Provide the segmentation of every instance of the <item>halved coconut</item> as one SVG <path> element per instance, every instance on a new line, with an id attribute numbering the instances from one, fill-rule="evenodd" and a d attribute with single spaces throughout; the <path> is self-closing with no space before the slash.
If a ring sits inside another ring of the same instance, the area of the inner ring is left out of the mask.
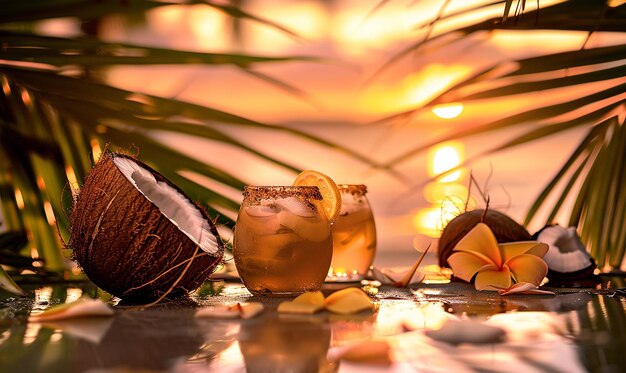
<path id="1" fill-rule="evenodd" d="M 549 249 L 544 258 L 549 267 L 548 276 L 549 280 L 566 281 L 587 278 L 592 276 L 596 267 L 595 262 L 587 251 L 576 231 L 576 227 L 570 227 L 566 228 L 558 225 L 547 225 L 532 236 L 535 240 L 548 244 Z"/>
<path id="2" fill-rule="evenodd" d="M 125 300 L 142 301 L 155 300 L 167 293 L 170 298 L 182 295 L 197 288 L 212 273 L 223 256 L 224 246 L 214 225 L 204 211 L 195 204 L 179 189 L 150 167 L 130 157 L 115 153 L 107 153 L 91 171 L 74 203 L 71 215 L 72 228 L 69 245 L 75 258 L 91 281 L 104 290 Z"/>
<path id="3" fill-rule="evenodd" d="M 450 267 L 447 260 L 457 243 L 475 226 L 480 222 L 482 222 L 489 226 L 497 240 L 500 243 L 531 240 L 531 236 L 524 227 L 503 213 L 493 210 L 489 210 L 477 209 L 478 210 L 467 211 L 457 216 L 448 223 L 444 229 L 439 239 L 438 251 L 439 263 L 440 267 Z"/>

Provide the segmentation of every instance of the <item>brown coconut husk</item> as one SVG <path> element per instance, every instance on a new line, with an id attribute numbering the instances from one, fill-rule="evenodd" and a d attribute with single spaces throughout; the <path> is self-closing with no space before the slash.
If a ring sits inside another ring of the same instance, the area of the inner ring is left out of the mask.
<path id="1" fill-rule="evenodd" d="M 71 234 L 69 246 L 73 251 L 73 256 L 90 280 L 100 288 L 122 299 L 140 302 L 159 300 L 164 296 L 173 298 L 184 295 L 200 286 L 214 270 L 223 257 L 224 246 L 219 237 L 216 227 L 203 209 L 199 210 L 208 223 L 211 231 L 217 239 L 218 249 L 216 253 L 210 254 L 204 251 L 182 232 L 151 202 L 130 183 L 113 162 L 116 157 L 132 158 L 121 154 L 106 153 L 91 171 L 74 203 L 71 215 Z M 149 166 L 134 159 L 132 160 L 153 174 L 157 181 L 164 182 L 184 195 L 182 191 Z"/>
<path id="2" fill-rule="evenodd" d="M 444 229 L 439 239 L 438 253 L 439 265 L 442 267 L 450 267 L 447 260 L 457 243 L 475 226 L 480 222 L 487 224 L 493 232 L 496 238 L 499 243 L 518 241 L 526 241 L 531 240 L 531 236 L 524 227 L 503 213 L 494 210 L 490 210 L 476 209 L 478 210 L 467 211 L 459 215 L 450 221 Z"/>

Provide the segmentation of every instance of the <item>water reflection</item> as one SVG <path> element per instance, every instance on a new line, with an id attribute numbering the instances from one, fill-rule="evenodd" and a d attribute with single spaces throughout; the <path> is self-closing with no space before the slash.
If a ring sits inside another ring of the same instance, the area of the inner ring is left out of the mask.
<path id="1" fill-rule="evenodd" d="M 398 289 L 381 290 L 376 312 L 345 316 L 322 313 L 311 316 L 288 316 L 275 314 L 275 301 L 269 300 L 264 315 L 248 320 L 194 319 L 195 308 L 185 305 L 164 305 L 141 311 L 117 305 L 115 317 L 104 319 L 77 319 L 38 324 L 25 322 L 30 309 L 41 309 L 72 299 L 81 292 L 64 287 L 44 288 L 37 292 L 37 299 L 10 298 L 0 293 L 0 372 L 117 372 L 121 371 L 190 372 L 362 372 L 365 366 L 352 363 L 333 362 L 328 359 L 337 349 L 372 338 L 388 341 L 393 350 L 394 364 L 387 368 L 377 367 L 374 371 L 452 371 L 456 372 L 485 371 L 509 372 L 532 371 L 578 372 L 583 371 L 620 372 L 626 369 L 626 354 L 622 353 L 626 342 L 626 301 L 623 296 L 585 291 L 558 294 L 552 297 L 536 296 L 517 296 L 503 297 L 450 285 L 426 286 L 419 291 L 406 291 L 401 298 Z M 440 328 L 445 322 L 461 322 L 468 319 L 505 329 L 506 337 L 503 342 L 487 345 L 449 344 L 429 338 L 424 330 Z M 203 300 L 213 302 L 231 299 L 228 294 Z M 232 299 L 242 298 L 240 292 L 233 291 Z M 392 292 L 396 297 L 386 297 L 385 292 Z"/>
<path id="2" fill-rule="evenodd" d="M 242 324 L 242 329 L 238 338 L 240 348 L 248 372 L 334 372 L 337 366 L 326 358 L 331 339 L 331 331 L 328 325 L 318 318 L 306 317 L 282 317 L 280 318 L 258 319 L 248 323 Z"/>
<path id="3" fill-rule="evenodd" d="M 177 309 L 174 314 L 171 310 L 150 310 L 135 312 L 126 312 L 116 315 L 108 332 L 99 344 L 94 344 L 83 339 L 73 339 L 72 344 L 72 361 L 73 371 L 84 371 L 96 368 L 115 368 L 124 367 L 134 369 L 152 370 L 159 371 L 166 370 L 173 366 L 177 359 L 187 358 L 197 353 L 204 342 L 203 338 L 199 331 L 191 309 Z"/>
<path id="4" fill-rule="evenodd" d="M 380 336 L 400 334 L 408 330 L 431 329 L 438 329 L 448 320 L 455 317 L 445 311 L 444 306 L 441 302 L 433 302 L 425 301 L 417 303 L 417 302 L 398 301 L 384 301 L 380 306 L 376 324 L 375 335 Z"/>
<path id="5" fill-rule="evenodd" d="M 36 328 L 38 329 L 42 327 L 56 331 L 59 335 L 63 335 L 88 342 L 96 345 L 100 344 L 108 332 L 113 323 L 113 319 L 109 317 L 98 317 L 96 318 L 81 318 L 77 319 L 61 320 L 50 322 L 46 322 L 42 324 L 34 323 L 28 324 L 28 328 Z"/>
<path id="6" fill-rule="evenodd" d="M 485 317 L 500 313 L 516 311 L 537 311 L 564 312 L 572 310 L 576 310 L 586 306 L 588 302 L 592 300 L 593 296 L 589 293 L 581 292 L 582 293 L 561 294 L 557 297 L 551 296 L 543 296 L 539 295 L 530 297 L 518 296 L 503 297 L 495 296 L 491 298 L 476 300 L 469 302 L 465 301 L 461 302 L 445 302 L 447 312 L 453 313 L 459 315 L 481 317 Z"/>

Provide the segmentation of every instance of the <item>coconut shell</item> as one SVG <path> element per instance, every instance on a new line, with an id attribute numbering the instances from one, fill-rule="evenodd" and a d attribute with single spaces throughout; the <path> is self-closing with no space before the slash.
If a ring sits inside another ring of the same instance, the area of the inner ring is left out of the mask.
<path id="1" fill-rule="evenodd" d="M 199 287 L 214 270 L 223 257 L 224 248 L 216 228 L 203 209 L 199 210 L 208 223 L 211 231 L 217 239 L 218 251 L 212 254 L 205 252 L 180 230 L 122 174 L 113 161 L 117 157 L 130 157 L 114 153 L 106 153 L 91 171 L 74 203 L 71 215 L 71 235 L 69 245 L 73 252 L 73 256 L 89 279 L 100 288 L 124 300 L 142 302 L 153 301 L 170 291 L 167 298 L 175 298 Z M 165 182 L 183 195 L 182 191 L 150 167 L 134 159 L 136 163 L 152 173 L 157 181 Z"/>
<path id="2" fill-rule="evenodd" d="M 548 229 L 554 230 L 555 229 L 564 235 L 566 228 L 559 227 L 558 225 L 546 225 L 532 236 L 533 240 L 541 241 L 548 244 L 555 253 L 548 252 L 544 258 L 548 266 L 548 272 L 547 276 L 550 280 L 550 286 L 592 287 L 600 281 L 594 273 L 597 267 L 594 260 L 586 250 L 579 237 L 571 238 L 567 238 L 563 240 L 544 240 L 546 236 L 541 234 Z"/>
<path id="3" fill-rule="evenodd" d="M 478 209 L 465 212 L 459 215 L 450 221 L 444 229 L 439 239 L 438 251 L 439 263 L 440 267 L 450 267 L 447 260 L 457 243 L 475 226 L 481 221 L 489 226 L 499 243 L 518 241 L 526 241 L 531 240 L 531 236 L 525 228 L 503 213 L 493 210 L 487 210 L 486 215 L 483 209 Z"/>

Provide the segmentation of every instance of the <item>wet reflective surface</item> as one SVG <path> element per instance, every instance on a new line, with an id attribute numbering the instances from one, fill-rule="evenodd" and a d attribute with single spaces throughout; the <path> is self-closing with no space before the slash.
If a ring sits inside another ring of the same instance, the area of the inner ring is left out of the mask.
<path id="1" fill-rule="evenodd" d="M 36 295 L 34 299 L 11 297 L 4 293 L 0 295 L 0 372 L 337 372 L 422 372 L 621 372 L 626 371 L 626 296 L 616 289 L 625 287 L 624 277 L 603 277 L 598 289 L 558 288 L 556 296 L 516 295 L 503 297 L 491 292 L 477 292 L 469 285 L 457 283 L 421 286 L 410 289 L 380 288 L 374 297 L 378 311 L 346 316 L 324 313 L 308 316 L 276 314 L 276 307 L 281 300 L 252 297 L 240 284 L 226 284 L 218 295 L 195 295 L 191 301 L 180 304 L 164 304 L 144 310 L 121 304 L 115 305 L 115 316 L 108 318 L 75 319 L 45 323 L 27 323 L 29 313 L 86 295 L 96 297 L 95 289 L 83 285 L 60 285 L 32 288 Z M 438 329 L 448 320 L 472 319 L 504 329 L 507 334 L 503 342 L 483 344 L 449 344 L 430 338 L 424 330 Z M 349 363 L 333 359 L 342 348 L 370 338 L 386 340 L 392 347 L 393 364 L 386 366 Z M 259 317 L 246 320 L 194 318 L 195 307 L 242 301 L 262 301 L 267 308 Z"/>

